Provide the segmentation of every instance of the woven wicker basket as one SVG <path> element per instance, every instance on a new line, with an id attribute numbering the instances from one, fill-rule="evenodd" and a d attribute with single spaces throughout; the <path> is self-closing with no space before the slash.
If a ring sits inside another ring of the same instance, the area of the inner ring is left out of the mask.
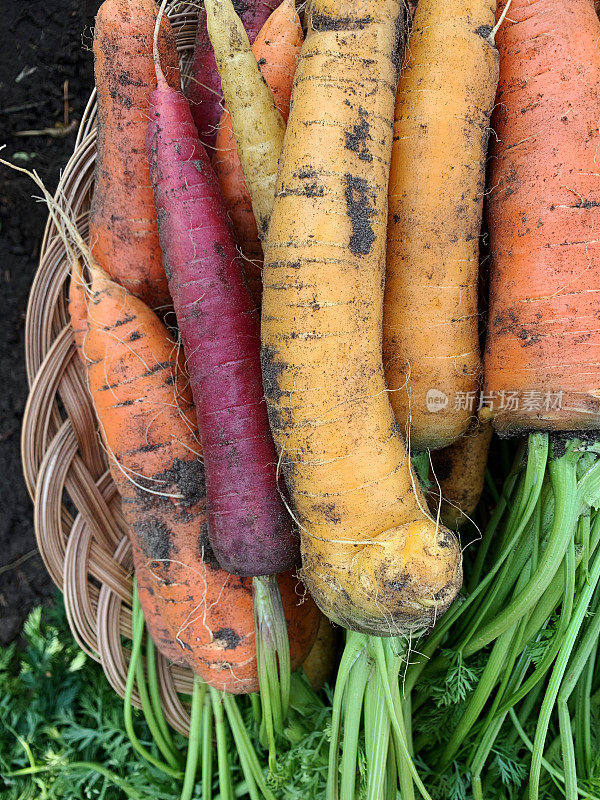
<path id="1" fill-rule="evenodd" d="M 97 425 L 82 366 L 77 358 L 67 307 L 69 263 L 63 243 L 53 223 L 49 219 L 42 244 L 40 263 L 31 291 L 26 322 L 26 362 L 30 389 L 22 431 L 22 462 L 27 485 L 34 503 L 34 521 L 38 547 L 52 579 L 63 593 L 69 622 L 74 638 L 89 656 L 100 662 L 111 685 L 123 697 L 130 653 L 122 638 L 131 638 L 132 556 L 119 500 L 98 435 Z M 96 152 L 95 97 L 92 93 L 81 123 L 73 155 L 64 170 L 55 196 L 60 203 L 69 207 L 81 233 L 86 236 Z M 158 656 L 158 674 L 165 717 L 175 730 L 188 734 L 190 712 L 177 693 L 192 694 L 193 673 Z M 168 11 L 176 36 L 184 76 L 191 58 L 198 12 L 191 2 L 174 3 Z M 133 701 L 139 708 L 139 696 L 134 692 Z"/>

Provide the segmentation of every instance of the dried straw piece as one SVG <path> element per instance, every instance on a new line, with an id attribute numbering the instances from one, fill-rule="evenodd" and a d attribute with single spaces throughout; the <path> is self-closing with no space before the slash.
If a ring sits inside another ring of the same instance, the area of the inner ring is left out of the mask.
<path id="1" fill-rule="evenodd" d="M 34 502 L 34 520 L 38 547 L 53 581 L 64 593 L 67 616 L 75 638 L 86 654 L 100 662 L 113 688 L 123 697 L 130 652 L 123 640 L 131 637 L 132 555 L 118 496 L 109 474 L 84 373 L 76 353 L 68 316 L 67 297 L 70 262 L 55 224 L 49 218 L 43 240 L 39 267 L 32 286 L 26 319 L 26 361 L 30 390 L 22 429 L 22 458 L 26 483 Z M 56 194 L 56 201 L 68 209 L 85 239 L 96 154 L 96 111 L 94 91 L 85 109 L 73 153 L 62 174 Z M 189 709 L 178 695 L 192 693 L 193 675 L 190 669 L 172 665 L 158 653 L 157 670 L 165 716 L 173 728 L 187 735 L 189 728 Z M 193 2 L 173 3 L 169 13 L 176 36 L 184 77 L 191 61 L 198 8 Z M 134 692 L 133 702 L 139 706 L 139 696 Z M 65 505 L 66 494 L 70 499 L 69 509 Z"/>

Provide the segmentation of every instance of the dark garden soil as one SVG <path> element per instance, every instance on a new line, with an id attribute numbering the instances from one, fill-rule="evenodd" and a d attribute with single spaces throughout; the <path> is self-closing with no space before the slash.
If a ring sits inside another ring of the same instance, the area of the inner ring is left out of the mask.
<path id="1" fill-rule="evenodd" d="M 91 27 L 100 0 L 2 0 L 0 31 L 0 145 L 5 144 L 3 156 L 19 164 L 37 169 L 50 190 L 54 191 L 60 171 L 73 149 L 75 121 L 79 120 L 92 87 Z M 44 208 L 31 200 L 32 186 L 25 177 L 11 173 L 2 167 L 0 171 L 0 403 L 0 645 L 18 636 L 23 619 L 31 608 L 50 597 L 52 590 L 51 582 L 36 551 L 32 520 L 32 506 L 21 475 L 19 444 L 21 421 L 27 393 L 27 385 L 24 362 L 24 323 L 28 294 L 36 267 L 45 220 Z M 52 129 L 65 123 L 65 105 L 69 111 L 65 135 L 17 136 L 18 131 Z M 65 104 L 65 80 L 68 84 Z"/>

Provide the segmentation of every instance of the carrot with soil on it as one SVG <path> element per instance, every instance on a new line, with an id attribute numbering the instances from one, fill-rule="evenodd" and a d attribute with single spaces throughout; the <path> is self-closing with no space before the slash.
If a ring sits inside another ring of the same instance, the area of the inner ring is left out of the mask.
<path id="1" fill-rule="evenodd" d="M 263 242 L 266 237 L 275 194 L 275 185 L 279 158 L 286 126 L 281 113 L 277 108 L 273 94 L 262 75 L 241 22 L 235 11 L 231 0 L 205 0 L 208 31 L 211 38 L 222 83 L 224 97 L 230 117 L 232 129 L 237 143 L 237 150 L 251 199 L 259 237 Z"/>
<path id="2" fill-rule="evenodd" d="M 258 690 L 255 654 L 251 580 L 228 574 L 219 567 L 208 540 L 203 461 L 192 397 L 181 351 L 159 319 L 142 303 L 96 268 L 92 267 L 89 327 L 85 343 L 90 387 L 110 459 L 111 472 L 122 497 L 124 512 L 131 529 L 140 597 L 149 626 L 160 617 L 168 632 L 168 639 L 152 636 L 162 651 L 172 642 L 179 662 L 186 661 L 207 682 L 221 692 L 246 693 Z M 312 642 L 318 618 L 309 601 L 296 621 L 292 618 L 300 602 L 295 590 L 299 583 L 290 572 L 280 578 L 285 611 L 289 616 L 292 663 L 297 666 Z M 159 604 L 156 612 L 149 613 L 150 604 Z"/>
<path id="3" fill-rule="evenodd" d="M 339 657 L 341 638 L 341 630 L 332 624 L 326 616 L 322 615 L 320 619 L 318 631 L 314 644 L 304 662 L 303 667 L 304 672 L 314 690 L 318 691 L 333 681 L 336 673 Z"/>
<path id="4" fill-rule="evenodd" d="M 444 526 L 454 530 L 467 522 L 477 507 L 484 487 L 485 473 L 493 431 L 492 425 L 488 422 L 477 422 L 459 439 L 447 448 L 431 453 L 431 479 L 432 485 L 428 493 L 429 503 L 433 514 L 439 513 Z"/>
<path id="5" fill-rule="evenodd" d="M 90 390 L 96 409 L 112 475 L 120 495 L 132 545 L 138 590 L 134 598 L 134 626 L 131 662 L 127 678 L 125 723 L 134 748 L 157 768 L 175 778 L 184 778 L 181 800 L 190 800 L 197 760 L 190 756 L 183 776 L 177 755 L 160 725 L 147 693 L 140 656 L 143 625 L 135 622 L 136 601 L 139 596 L 149 630 L 163 653 L 189 666 L 216 691 L 225 693 L 223 701 L 250 796 L 273 799 L 235 702 L 227 693 L 247 693 L 259 690 L 254 628 L 254 609 L 251 580 L 234 576 L 221 570 L 211 550 L 206 531 L 204 476 L 191 392 L 180 349 L 159 319 L 145 304 L 115 282 L 100 268 L 72 221 L 47 192 L 38 174 L 12 167 L 31 176 L 42 191 L 71 261 L 76 260 L 75 246 L 85 262 L 89 278 L 88 330 L 84 344 Z M 288 617 L 291 667 L 299 667 L 312 645 L 321 615 L 312 600 L 298 595 L 299 581 L 292 572 L 278 576 L 284 612 Z M 138 740 L 131 722 L 130 700 L 136 679 L 145 715 L 165 762 L 145 749 Z M 203 704 L 193 703 L 192 731 L 204 730 L 203 752 L 211 746 L 211 727 L 198 719 Z M 218 744 L 220 766 L 228 766 L 228 743 L 222 736 Z M 222 785 L 222 796 L 227 798 L 228 778 Z"/>
<path id="6" fill-rule="evenodd" d="M 243 278 L 230 220 L 211 163 L 198 137 L 185 96 L 167 85 L 156 58 L 158 88 L 151 94 L 147 149 L 162 246 L 168 268 L 169 285 L 187 360 L 187 368 L 196 406 L 206 474 L 208 531 L 212 549 L 221 567 L 239 576 L 252 576 L 256 619 L 256 646 L 267 737 L 273 758 L 275 731 L 282 732 L 289 701 L 290 664 L 288 638 L 275 575 L 295 567 L 299 560 L 299 539 L 281 496 L 276 471 L 277 459 L 268 421 L 261 376 L 259 318 Z"/>
<path id="7" fill-rule="evenodd" d="M 589 1 L 579 0 L 566 4 L 557 0 L 539 0 L 532 12 L 529 4 L 512 0 L 509 21 L 501 31 L 502 72 L 493 124 L 498 140 L 492 142 L 490 183 L 491 187 L 487 210 L 491 249 L 491 274 L 489 328 L 485 358 L 485 393 L 492 395 L 506 389 L 520 394 L 518 408 L 493 409 L 495 429 L 513 434 L 529 430 L 597 429 L 600 423 L 600 328 L 597 311 L 600 294 L 600 242 L 596 233 L 600 225 L 600 182 L 596 161 L 600 135 L 596 121 L 600 80 L 600 59 L 593 44 L 600 28 Z M 536 32 L 548 34 L 546 23 L 556 12 L 565 17 L 564 32 L 552 33 L 554 46 L 565 63 L 565 92 L 558 92 L 556 69 L 547 70 L 547 52 Z M 548 120 L 556 121 L 549 130 Z"/>
<path id="8" fill-rule="evenodd" d="M 597 310 L 600 287 L 600 246 L 596 233 L 600 225 L 600 175 L 596 165 L 600 134 L 597 121 L 600 90 L 600 23 L 589 0 L 513 0 L 499 3 L 496 40 L 500 56 L 500 80 L 494 117 L 487 213 L 491 255 L 491 290 L 488 332 L 484 361 L 485 396 L 494 402 L 481 412 L 503 436 L 530 431 L 526 467 L 519 451 L 481 545 L 485 560 L 476 562 L 477 578 L 463 603 L 452 609 L 407 672 L 407 689 L 441 668 L 465 664 L 476 655 L 486 660 L 482 675 L 441 746 L 420 755 L 441 771 L 450 770 L 458 753 L 468 753 L 475 800 L 484 798 L 482 779 L 499 737 L 512 724 L 515 705 L 522 709 L 538 695 L 527 796 L 532 800 L 539 797 L 547 733 L 555 718 L 568 779 L 564 792 L 568 800 L 576 800 L 578 775 L 588 777 L 575 759 L 574 734 L 565 717 L 564 695 L 568 693 L 569 668 L 584 641 L 587 615 L 596 607 L 600 577 L 600 464 L 597 440 L 600 371 L 600 333 Z M 533 655 L 541 640 L 545 645 L 540 657 Z M 443 642 L 443 651 L 431 658 Z"/>
<path id="9" fill-rule="evenodd" d="M 221 81 L 207 27 L 206 11 L 203 4 L 199 11 L 194 50 L 194 56 L 189 80 L 185 92 L 190 104 L 193 118 L 201 141 L 210 154 L 214 149 L 218 129 L 223 110 L 223 97 Z M 250 43 L 254 42 L 261 28 L 269 16 L 277 7 L 282 0 L 246 0 L 237 4 L 242 22 L 248 36 Z"/>
<path id="10" fill-rule="evenodd" d="M 94 189 L 90 211 L 90 240 L 95 259 L 107 273 L 153 308 L 170 303 L 163 266 L 147 162 L 144 145 L 150 94 L 156 85 L 152 48 L 157 9 L 154 0 L 105 0 L 97 14 L 94 33 L 95 76 L 98 106 L 98 139 Z M 159 45 L 161 61 L 167 79 L 173 87 L 181 85 L 174 35 L 166 17 L 161 26 Z"/>
<path id="11" fill-rule="evenodd" d="M 383 331 L 384 364 L 390 400 L 399 424 L 413 451 L 445 448 L 462 435 L 475 417 L 468 403 L 457 402 L 458 398 L 477 394 L 481 372 L 478 323 L 479 240 L 482 221 L 487 143 L 499 71 L 498 53 L 494 42 L 495 0 L 460 0 L 451 6 L 438 0 L 420 0 L 414 18 L 407 57 L 399 82 L 396 103 L 389 192 L 388 240 Z M 462 64 L 460 69 L 448 71 L 448 63 Z M 446 406 L 431 406 L 437 396 Z"/>
<path id="12" fill-rule="evenodd" d="M 244 271 L 249 289 L 255 303 L 260 306 L 262 289 L 261 280 L 263 253 L 251 200 L 240 161 L 228 111 L 221 116 L 216 142 L 213 163 L 234 227 L 238 244 L 244 257 Z M 276 106 L 286 122 L 288 117 L 294 73 L 303 40 L 303 35 L 299 17 L 296 11 L 294 0 L 285 0 L 271 15 L 260 31 L 251 49 L 262 73 L 274 96 Z"/>
<path id="13" fill-rule="evenodd" d="M 397 637 L 386 643 L 378 637 L 402 636 L 431 626 L 453 600 L 461 584 L 461 555 L 456 538 L 430 515 L 395 420 L 384 381 L 381 346 L 388 179 L 395 94 L 405 28 L 404 3 L 399 0 L 314 0 L 307 8 L 308 32 L 295 75 L 292 106 L 280 163 L 275 202 L 266 246 L 263 279 L 262 338 L 263 377 L 270 421 L 301 536 L 304 580 L 320 608 L 336 623 L 372 636 L 350 635 L 338 675 L 334 705 L 336 715 L 356 664 L 356 697 L 366 690 L 369 672 L 375 668 L 381 699 L 382 734 L 379 745 L 387 755 L 390 736 L 397 749 L 400 781 L 413 780 L 427 794 L 410 759 L 399 694 L 395 694 L 393 675 L 399 675 L 403 645 Z M 332 741 L 330 798 L 337 795 L 337 752 L 340 728 L 337 715 Z M 342 796 L 352 797 L 352 757 L 346 758 Z M 373 771 L 373 798 L 385 773 Z M 356 752 L 345 742 L 344 752 Z M 358 135 L 368 127 L 369 138 Z"/>
<path id="14" fill-rule="evenodd" d="M 401 629 L 427 627 L 451 602 L 460 584 L 460 556 L 454 535 L 439 527 L 429 515 L 393 416 L 384 384 L 381 359 L 382 263 L 385 247 L 386 196 L 394 93 L 399 66 L 397 33 L 401 2 L 377 0 L 367 22 L 361 14 L 365 4 L 334 6 L 330 0 L 320 0 L 308 6 L 309 33 L 300 57 L 266 254 L 262 322 L 264 383 L 271 425 L 301 531 L 305 577 L 318 604 L 331 619 L 353 629 L 384 636 Z M 370 51 L 379 80 L 364 78 L 348 89 L 348 78 L 357 71 Z M 367 121 L 372 136 L 362 147 L 356 146 L 355 131 Z"/>
<path id="15" fill-rule="evenodd" d="M 551 528 L 540 561 L 526 586 L 473 636 L 472 647 L 502 635 L 517 614 L 532 609 L 564 568 L 569 576 L 576 555 L 575 542 L 590 535 L 589 505 L 597 507 L 600 490 L 592 475 L 599 469 L 594 442 L 600 419 L 600 328 L 597 311 L 600 294 L 600 175 L 596 164 L 600 137 L 597 120 L 600 91 L 600 23 L 589 0 L 540 0 L 535 4 L 513 0 L 507 20 L 497 36 L 501 60 L 501 76 L 493 124 L 498 139 L 493 141 L 487 214 L 492 256 L 489 325 L 485 356 L 485 392 L 490 398 L 510 390 L 519 402 L 488 409 L 496 429 L 504 435 L 534 430 L 564 432 L 559 440 L 551 438 L 547 470 L 555 494 Z M 560 619 L 570 626 L 569 636 L 558 650 L 542 705 L 533 744 L 529 797 L 533 800 L 538 796 L 546 736 L 566 667 L 582 627 L 591 579 L 570 595 Z M 576 780 L 572 733 L 559 720 L 565 770 Z M 594 557 L 585 544 L 583 570 L 592 576 Z M 568 800 L 578 793 L 569 779 Z"/>

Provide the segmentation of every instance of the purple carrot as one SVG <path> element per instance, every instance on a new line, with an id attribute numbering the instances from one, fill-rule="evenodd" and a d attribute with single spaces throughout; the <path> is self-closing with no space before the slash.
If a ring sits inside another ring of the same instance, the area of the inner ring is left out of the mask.
<path id="1" fill-rule="evenodd" d="M 186 92 L 190 104 L 193 117 L 200 139 L 211 155 L 214 149 L 218 125 L 223 111 L 223 97 L 221 87 L 221 80 L 218 72 L 214 53 L 208 34 L 206 22 L 206 13 L 203 6 L 199 14 L 195 45 L 194 58 L 190 78 Z M 281 0 L 232 0 L 252 44 L 261 28 L 274 9 L 280 5 Z"/>
<path id="2" fill-rule="evenodd" d="M 159 77 L 158 88 L 150 96 L 150 119 L 146 142 L 166 272 L 184 347 L 197 412 L 205 463 L 209 535 L 212 548 L 223 569 L 242 576 L 271 575 L 293 567 L 298 557 L 298 539 L 278 489 L 276 473 L 277 459 L 269 427 L 261 375 L 259 318 L 244 282 L 234 236 L 220 188 L 209 159 L 199 139 L 186 98 Z"/>
<path id="3" fill-rule="evenodd" d="M 261 374 L 259 317 L 245 284 L 231 222 L 208 154 L 201 143 L 185 96 L 168 85 L 160 69 L 158 49 L 155 45 L 157 88 L 150 96 L 146 149 L 149 161 L 163 261 L 185 351 L 190 382 L 195 404 L 204 458 L 209 542 L 217 559 L 225 571 L 252 578 L 258 675 L 269 763 L 275 768 L 276 732 L 282 733 L 289 704 L 291 665 L 286 621 L 275 574 L 291 569 L 299 558 L 299 541 L 278 488 L 276 453 L 269 426 Z"/>

